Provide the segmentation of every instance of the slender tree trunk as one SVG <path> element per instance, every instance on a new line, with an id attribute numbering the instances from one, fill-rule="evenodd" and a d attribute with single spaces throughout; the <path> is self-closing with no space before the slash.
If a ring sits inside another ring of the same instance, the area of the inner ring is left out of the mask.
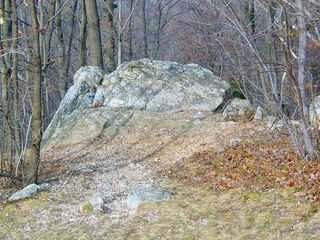
<path id="1" fill-rule="evenodd" d="M 11 35 L 11 25 L 10 16 L 11 8 L 9 0 L 4 0 L 4 5 L 2 9 L 4 9 L 4 16 L 5 20 L 3 26 L 2 24 L 1 33 L 4 38 L 4 44 L 1 43 L 1 53 L 6 55 L 2 56 L 0 61 L 2 76 L 3 86 L 2 91 L 3 89 L 3 101 L 4 113 L 5 133 L 5 137 L 7 145 L 7 160 L 9 167 L 10 175 L 13 169 L 12 153 L 13 137 L 11 125 L 10 99 L 11 99 L 10 92 L 10 65 L 11 59 L 9 58 L 10 54 L 7 54 L 11 51 L 10 48 L 10 41 L 8 41 Z"/>
<path id="2" fill-rule="evenodd" d="M 11 1 L 9 0 L 4 0 L 5 5 L 4 8 L 4 14 L 5 22 L 3 25 L 3 31 L 2 33 L 5 38 L 4 44 L 3 46 L 5 50 L 5 51 L 9 51 L 10 47 L 10 42 L 11 41 L 7 40 L 11 38 L 11 23 L 10 19 L 11 5 Z M 5 59 L 7 62 L 9 68 L 9 62 L 12 60 L 8 58 L 12 57 L 11 56 L 11 54 L 7 54 L 5 57 Z"/>
<path id="3" fill-rule="evenodd" d="M 65 74 L 64 70 L 66 63 L 66 57 L 65 46 L 62 29 L 62 25 L 61 14 L 63 13 L 59 13 L 56 17 L 55 19 L 57 43 L 58 56 L 58 60 L 59 70 L 58 68 L 59 73 L 60 93 L 61 98 L 63 98 L 66 92 L 67 88 L 67 77 Z M 56 12 L 60 11 L 61 5 L 61 0 L 56 0 Z"/>
<path id="4" fill-rule="evenodd" d="M 99 66 L 97 67 L 103 68 L 102 48 L 101 39 L 99 17 L 98 13 L 96 0 L 86 0 L 86 5 L 85 3 L 87 16 L 88 26 L 88 36 L 90 56 L 90 64 L 94 66 Z"/>
<path id="5" fill-rule="evenodd" d="M 107 35 L 106 54 L 106 62 L 107 70 L 108 72 L 112 72 L 115 68 L 115 60 L 114 55 L 115 57 L 115 53 L 114 32 L 114 28 L 113 30 L 114 24 L 113 13 L 114 9 L 113 4 L 113 0 L 107 0 L 107 8 L 106 27 L 105 25 Z"/>
<path id="6" fill-rule="evenodd" d="M 313 143 L 310 128 L 308 127 L 309 117 L 309 108 L 307 92 L 306 85 L 306 70 L 307 60 L 306 62 L 307 56 L 307 33 L 304 12 L 304 5 L 303 0 L 297 0 L 297 5 L 298 9 L 297 13 L 298 17 L 298 25 L 300 30 L 299 35 L 299 45 L 298 68 L 298 81 L 300 94 L 302 105 L 302 110 L 303 114 L 302 121 L 302 128 L 305 146 L 308 153 L 308 158 L 313 161 L 318 155 L 316 151 L 315 147 Z"/>
<path id="7" fill-rule="evenodd" d="M 122 62 L 122 0 L 119 0 L 118 13 L 118 44 L 118 61 L 117 66 L 120 66 Z"/>
<path id="8" fill-rule="evenodd" d="M 129 60 L 132 61 L 133 57 L 133 48 L 132 41 L 133 43 L 132 35 L 132 31 L 133 17 L 131 17 L 129 21 Z M 133 0 L 130 0 L 130 12 L 134 11 L 133 10 Z"/>
<path id="9" fill-rule="evenodd" d="M 45 53 L 43 57 L 43 70 L 46 74 L 47 68 L 51 63 L 50 59 L 51 45 L 53 33 L 54 27 L 54 21 L 50 21 L 48 27 L 46 31 L 45 46 Z M 55 4 L 55 0 L 51 0 L 50 2 L 49 17 L 50 18 L 52 18 L 55 14 L 55 8 L 56 10 Z"/>
<path id="10" fill-rule="evenodd" d="M 86 64 L 86 47 L 87 29 L 87 17 L 86 13 L 85 0 L 82 0 L 82 4 L 81 19 L 80 30 L 79 43 L 80 66 L 85 66 Z"/>
<path id="11" fill-rule="evenodd" d="M 18 49 L 18 19 L 16 1 L 12 1 L 12 25 L 13 39 L 12 43 L 13 55 L 12 73 L 13 95 L 13 107 L 14 109 L 13 114 L 15 141 L 16 142 L 15 153 L 16 156 L 20 156 L 20 146 L 21 142 L 20 137 L 20 117 L 19 96 L 18 75 L 18 55 L 16 52 Z"/>
<path id="12" fill-rule="evenodd" d="M 299 46 L 298 67 L 298 77 L 299 87 L 302 99 L 302 103 L 304 118 L 308 119 L 309 110 L 307 93 L 306 86 L 306 67 L 307 61 L 306 63 L 307 45 L 307 35 L 305 19 L 304 14 L 304 5 L 303 0 L 299 0 L 297 1 L 298 5 L 298 9 L 300 10 L 297 11 L 298 17 L 298 23 L 300 31 L 299 34 Z"/>
<path id="13" fill-rule="evenodd" d="M 32 139 L 32 143 L 29 162 L 27 179 L 25 181 L 25 185 L 37 182 L 38 169 L 40 161 L 40 146 L 42 134 L 41 123 L 41 81 L 42 77 L 41 72 L 41 57 L 40 53 L 39 32 L 39 26 L 37 18 L 36 0 L 28 0 L 28 4 L 30 9 L 32 20 L 32 40 L 33 52 L 32 71 L 34 84 L 33 103 L 33 120 Z"/>
<path id="14" fill-rule="evenodd" d="M 275 62 L 280 64 L 284 62 L 283 56 L 282 56 L 280 51 L 281 47 L 281 44 L 277 35 L 275 26 L 276 14 L 276 9 L 281 8 L 281 6 L 275 2 L 271 2 L 270 9 L 271 29 L 272 31 L 269 37 L 271 44 L 272 42 L 271 51 L 271 55 L 272 61 L 276 61 Z M 277 91 L 280 93 L 280 104 L 282 104 L 282 84 L 280 80 L 281 78 L 281 73 L 277 65 L 274 67 L 275 77 L 275 83 Z"/>
<path id="15" fill-rule="evenodd" d="M 160 49 L 160 37 L 161 31 L 162 25 L 161 27 L 162 19 L 162 8 L 161 1 L 159 1 L 158 6 L 158 14 L 157 27 L 155 39 L 156 46 L 155 49 L 154 58 L 156 59 L 158 58 L 158 54 Z M 147 41 L 147 38 L 145 38 L 145 41 Z"/>
<path id="16" fill-rule="evenodd" d="M 2 89 L 2 98 L 3 102 L 2 105 L 4 121 L 4 127 L 5 139 L 4 143 L 7 143 L 7 149 L 6 147 L 7 157 L 7 162 L 9 163 L 10 169 L 10 173 L 12 170 L 12 140 L 10 122 L 10 99 L 9 92 L 10 94 L 9 87 L 9 71 L 4 57 L 2 55 L 0 58 L 1 73 L 2 83 L 3 84 Z M 5 52 L 4 49 L 2 42 L 0 42 L 0 53 L 2 54 Z"/>
<path id="17" fill-rule="evenodd" d="M 54 21 L 50 21 L 48 25 L 40 42 L 42 49 L 41 55 L 42 57 L 42 68 L 43 82 L 42 87 L 43 91 L 42 112 L 43 119 L 42 120 L 43 130 L 47 125 L 48 117 L 45 117 L 50 115 L 49 95 L 48 82 L 48 71 L 50 70 L 49 65 L 53 62 L 50 57 L 50 53 L 52 48 L 51 43 L 52 43 L 52 39 L 54 28 Z M 55 1 L 57 0 L 49 0 L 49 14 L 48 18 L 50 19 L 54 17 L 55 13 L 56 6 Z"/>
<path id="18" fill-rule="evenodd" d="M 69 37 L 66 39 L 65 44 L 66 44 L 65 51 L 66 52 L 65 57 L 65 61 L 64 65 L 62 69 L 62 72 L 65 77 L 66 83 L 65 87 L 65 91 L 67 91 L 68 87 L 68 79 L 70 64 L 71 54 L 71 50 L 74 33 L 75 32 L 74 29 L 75 22 L 76 10 L 78 2 L 78 0 L 75 0 L 75 1 L 72 7 L 71 8 L 71 20 Z"/>
<path id="19" fill-rule="evenodd" d="M 144 0 L 142 0 L 142 17 L 143 33 L 143 56 L 144 58 L 148 58 L 148 48 L 147 35 L 147 31 L 146 14 L 146 1 Z"/>
<path id="20" fill-rule="evenodd" d="M 46 56 L 45 37 L 45 12 L 43 0 L 38 0 L 39 18 L 39 29 L 41 29 L 41 31 L 39 33 L 40 57 L 41 55 L 44 63 L 45 63 Z M 42 125 L 41 128 L 44 129 L 45 127 L 45 96 L 43 93 L 41 96 L 42 100 L 41 101 L 41 110 L 42 114 L 41 117 L 42 117 L 41 121 Z M 42 92 L 44 92 L 45 91 L 46 77 L 43 71 L 42 72 L 41 70 L 42 78 L 42 82 L 41 86 L 42 88 Z M 45 66 L 44 64 L 41 64 L 42 68 L 42 70 L 46 67 Z"/>

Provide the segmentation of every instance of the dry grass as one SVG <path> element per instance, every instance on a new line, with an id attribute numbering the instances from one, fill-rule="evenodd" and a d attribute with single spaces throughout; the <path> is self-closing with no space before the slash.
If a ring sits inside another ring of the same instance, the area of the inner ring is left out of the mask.
<path id="1" fill-rule="evenodd" d="M 319 226 L 320 219 L 319 206 L 316 201 L 319 189 L 319 163 L 305 163 L 298 160 L 284 132 L 271 133 L 263 122 L 236 123 L 232 122 L 223 122 L 219 116 L 209 114 L 200 124 L 191 120 L 194 114 L 183 112 L 166 116 L 156 116 L 150 119 L 145 119 L 138 116 L 132 126 L 119 130 L 117 136 L 112 139 L 102 138 L 90 143 L 59 149 L 43 154 L 42 178 L 47 179 L 57 176 L 63 176 L 58 184 L 54 179 L 52 184 L 60 187 L 48 193 L 43 193 L 35 198 L 4 206 L 0 213 L 0 239 L 180 239 L 320 239 Z M 134 162 L 138 162 L 150 170 L 150 178 L 173 193 L 173 200 L 161 203 L 141 205 L 134 217 L 110 221 L 110 215 L 88 211 L 83 212 L 81 209 L 94 189 L 89 190 L 88 186 L 97 185 L 103 180 L 99 171 L 83 174 L 70 172 L 70 167 L 77 165 L 86 166 L 98 171 L 104 161 L 108 162 L 110 157 L 120 156 L 113 164 L 123 158 Z"/>

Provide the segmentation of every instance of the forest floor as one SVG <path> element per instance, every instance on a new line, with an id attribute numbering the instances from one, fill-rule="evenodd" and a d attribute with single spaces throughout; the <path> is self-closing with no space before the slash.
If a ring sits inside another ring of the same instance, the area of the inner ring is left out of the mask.
<path id="1" fill-rule="evenodd" d="M 41 181 L 48 183 L 52 186 L 49 192 L 42 192 L 32 199 L 0 205 L 0 239 L 316 239 L 320 238 L 319 188 L 320 170 L 319 163 L 298 160 L 285 129 L 270 130 L 266 121 L 224 121 L 220 115 L 189 111 L 173 114 L 164 114 L 148 118 L 141 117 L 133 125 L 124 127 L 119 130 L 116 137 L 111 138 L 103 137 L 89 143 L 52 150 L 42 154 Z M 131 210 L 126 207 L 126 196 L 131 187 L 142 184 L 152 184 L 163 187 L 173 194 L 173 199 L 167 202 L 143 204 L 137 210 Z M 96 195 L 103 196 L 108 208 L 106 213 L 92 211 L 86 207 L 90 198 Z M 1 199 L 6 197 L 14 190 L 8 189 L 2 191 Z"/>

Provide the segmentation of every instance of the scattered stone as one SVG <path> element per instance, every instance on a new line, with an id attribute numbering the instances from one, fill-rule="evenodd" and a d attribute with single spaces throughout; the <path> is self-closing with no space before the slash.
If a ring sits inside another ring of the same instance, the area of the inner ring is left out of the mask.
<path id="1" fill-rule="evenodd" d="M 21 190 L 12 195 L 8 200 L 8 202 L 17 201 L 22 199 L 34 197 L 39 191 L 39 186 L 35 184 L 30 184 Z"/>
<path id="2" fill-rule="evenodd" d="M 302 192 L 298 192 L 294 193 L 294 196 L 298 198 L 301 198 L 306 197 L 306 193 Z"/>
<path id="3" fill-rule="evenodd" d="M 167 201 L 171 199 L 172 198 L 171 193 L 162 188 L 153 186 L 138 186 L 134 188 L 133 188 L 131 192 L 128 194 L 127 201 L 127 207 L 131 209 L 137 208 L 140 204 L 145 203 L 158 202 Z"/>
<path id="4" fill-rule="evenodd" d="M 242 99 L 236 98 L 229 103 L 223 112 L 223 116 L 225 117 L 238 116 L 242 116 L 252 113 L 252 107 L 250 101 L 246 99 Z"/>
<path id="5" fill-rule="evenodd" d="M 233 138 L 235 139 L 231 139 L 230 142 L 231 146 L 234 147 L 238 146 L 241 141 L 241 139 L 239 138 Z"/>
<path id="6" fill-rule="evenodd" d="M 193 119 L 196 120 L 200 120 L 201 121 L 206 118 L 206 116 L 203 112 L 199 111 L 194 115 Z"/>
<path id="7" fill-rule="evenodd" d="M 52 186 L 51 185 L 47 183 L 43 183 L 43 184 L 38 185 L 38 192 L 43 192 L 41 191 L 47 192 L 51 190 Z"/>
<path id="8" fill-rule="evenodd" d="M 90 205 L 91 204 L 93 211 L 103 211 L 102 206 L 103 208 L 104 203 L 103 199 L 99 196 L 96 196 L 92 197 L 89 201 Z"/>
<path id="9" fill-rule="evenodd" d="M 262 107 L 258 106 L 256 110 L 256 112 L 254 116 L 254 120 L 261 120 L 266 116 L 266 112 L 265 111 Z"/>

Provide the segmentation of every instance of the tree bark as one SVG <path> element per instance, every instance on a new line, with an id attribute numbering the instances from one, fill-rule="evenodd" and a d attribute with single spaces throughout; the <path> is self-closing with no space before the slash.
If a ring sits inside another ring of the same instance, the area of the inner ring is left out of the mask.
<path id="1" fill-rule="evenodd" d="M 66 92 L 67 88 L 67 78 L 64 71 L 65 66 L 66 62 L 66 58 L 65 45 L 63 37 L 62 27 L 61 12 L 55 18 L 57 44 L 58 56 L 58 66 L 60 89 L 60 94 L 61 98 L 63 98 Z M 55 8 L 57 13 L 60 10 L 61 6 L 61 0 L 56 0 L 56 4 Z"/>
<path id="2" fill-rule="evenodd" d="M 4 9 L 4 16 L 5 20 L 1 28 L 1 35 L 5 38 L 0 40 L 5 40 L 0 42 L 0 54 L 3 55 L 0 59 L 1 71 L 3 86 L 2 86 L 4 117 L 4 122 L 5 142 L 7 145 L 6 151 L 7 153 L 7 162 L 9 167 L 9 171 L 11 174 L 13 169 L 12 154 L 12 146 L 13 138 L 11 125 L 10 98 L 11 98 L 10 93 L 10 61 L 9 57 L 10 45 L 8 40 L 10 37 L 11 28 L 10 15 L 11 8 L 10 5 L 10 1 L 6 0 L 2 2 L 2 9 Z"/>
<path id="3" fill-rule="evenodd" d="M 81 19 L 80 30 L 79 43 L 79 50 L 80 66 L 85 66 L 86 64 L 86 48 L 87 30 L 87 17 L 86 13 L 85 0 L 82 0 L 82 4 Z"/>
<path id="4" fill-rule="evenodd" d="M 72 7 L 71 8 L 71 21 L 69 38 L 66 39 L 66 53 L 65 64 L 63 70 L 65 76 L 68 81 L 68 76 L 70 64 L 71 54 L 71 50 L 74 33 L 75 32 L 74 30 L 76 11 L 78 3 L 78 0 L 75 0 L 75 1 Z M 68 85 L 66 83 L 66 90 L 68 89 Z"/>
<path id="5" fill-rule="evenodd" d="M 16 53 L 18 46 L 18 19 L 16 1 L 12 1 L 12 25 L 13 39 L 12 44 L 13 54 L 12 73 L 13 95 L 13 109 L 14 107 L 13 113 L 14 129 L 16 148 L 15 146 L 16 151 L 15 152 L 16 156 L 20 156 L 20 146 L 21 142 L 20 137 L 20 117 L 19 96 L 18 75 L 18 60 L 19 62 L 18 54 Z"/>
<path id="6" fill-rule="evenodd" d="M 309 106 L 307 96 L 306 82 L 307 48 L 307 32 L 304 13 L 304 5 L 303 0 L 297 0 L 297 4 L 298 10 L 297 9 L 299 31 L 299 39 L 298 72 L 298 81 L 301 101 L 302 103 L 302 114 L 303 112 L 302 121 L 302 129 L 304 141 L 309 160 L 314 160 L 318 155 L 318 154 L 313 143 L 311 132 L 308 126 L 309 120 Z"/>
<path id="7" fill-rule="evenodd" d="M 98 12 L 97 8 L 97 4 L 96 0 L 86 0 L 86 5 L 85 3 L 87 16 L 88 26 L 88 34 L 90 62 L 91 65 L 103 68 L 102 47 L 101 41 L 100 24 Z"/>
<path id="8" fill-rule="evenodd" d="M 33 49 L 32 64 L 32 70 L 34 87 L 33 88 L 34 91 L 33 96 L 33 120 L 32 139 L 32 143 L 30 155 L 27 178 L 24 183 L 26 185 L 37 182 L 38 170 L 39 165 L 40 161 L 40 145 L 42 136 L 41 121 L 41 81 L 42 77 L 41 72 L 41 57 L 40 53 L 39 32 L 39 26 L 37 18 L 36 0 L 28 0 L 29 5 L 31 14 L 32 22 L 32 45 Z"/>
<path id="9" fill-rule="evenodd" d="M 115 52 L 114 33 L 114 28 L 113 30 L 114 25 L 113 12 L 114 11 L 113 0 L 107 0 L 106 5 L 107 3 L 107 10 L 106 25 L 105 27 L 107 35 L 106 52 L 106 64 L 107 70 L 108 72 L 112 72 L 115 68 Z"/>
<path id="10" fill-rule="evenodd" d="M 122 62 L 122 0 L 119 0 L 118 13 L 118 51 L 117 58 L 118 58 L 117 62 L 117 66 L 120 66 Z"/>
<path id="11" fill-rule="evenodd" d="M 132 61 L 133 57 L 133 47 L 132 43 L 133 41 L 132 36 L 133 38 L 132 34 L 132 30 L 133 18 L 132 16 L 129 21 L 129 60 Z M 134 11 L 133 10 L 133 0 L 130 0 L 130 12 Z"/>
<path id="12" fill-rule="evenodd" d="M 143 56 L 144 58 L 148 58 L 148 46 L 147 35 L 147 31 L 146 14 L 146 1 L 144 0 L 142 0 L 142 17 L 143 33 Z"/>

